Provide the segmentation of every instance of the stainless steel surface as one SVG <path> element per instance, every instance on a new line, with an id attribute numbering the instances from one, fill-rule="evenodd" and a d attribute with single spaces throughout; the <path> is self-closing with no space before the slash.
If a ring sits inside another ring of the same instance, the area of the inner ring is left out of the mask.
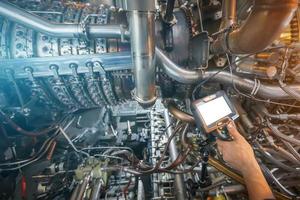
<path id="1" fill-rule="evenodd" d="M 43 19 L 38 16 L 31 13 L 25 11 L 21 9 L 16 6 L 6 2 L 0 1 L 0 14 L 10 20 L 35 30 L 46 34 L 50 36 L 61 38 L 71 38 L 75 37 L 76 38 L 81 37 L 83 38 L 88 37 L 92 38 L 111 37 L 119 37 L 123 34 L 122 29 L 120 25 L 91 25 L 85 24 L 86 22 L 81 23 L 77 24 L 57 24 L 51 23 Z"/>
<path id="2" fill-rule="evenodd" d="M 145 192 L 142 180 L 139 179 L 138 182 L 138 193 L 137 200 L 145 200 Z"/>
<path id="3" fill-rule="evenodd" d="M 223 19 L 220 26 L 220 29 L 224 29 L 229 27 L 235 24 L 237 19 L 237 0 L 223 0 L 222 3 L 222 9 Z"/>
<path id="4" fill-rule="evenodd" d="M 102 180 L 101 179 L 97 179 L 94 184 L 94 188 L 93 186 L 91 197 L 90 200 L 99 200 L 101 196 L 101 188 L 103 184 Z"/>
<path id="5" fill-rule="evenodd" d="M 146 106 L 151 106 L 155 103 L 157 96 L 156 97 L 155 74 L 155 34 L 154 13 L 149 11 L 150 12 L 141 12 L 134 10 L 129 13 L 131 38 L 131 49 L 132 55 L 133 71 L 135 79 L 135 86 L 134 97 L 141 105 Z"/>
<path id="6" fill-rule="evenodd" d="M 156 52 L 157 58 L 161 64 L 165 73 L 172 78 L 178 82 L 188 84 L 199 83 L 204 80 L 209 78 L 209 82 L 216 82 L 221 83 L 227 85 L 231 85 L 235 84 L 236 87 L 248 93 L 252 91 L 255 85 L 255 81 L 250 79 L 244 78 L 230 73 L 225 71 L 207 71 L 203 73 L 202 71 L 185 69 L 180 67 L 168 58 L 160 49 L 156 48 Z M 265 84 L 261 83 L 261 84 L 257 90 L 257 96 L 267 99 L 291 99 L 293 98 L 284 91 L 277 85 L 273 85 Z M 290 89 L 291 88 L 296 91 L 300 91 L 300 85 L 296 84 L 294 85 L 290 85 Z"/>
<path id="7" fill-rule="evenodd" d="M 122 8 L 129 11 L 137 10 L 138 11 L 154 11 L 155 9 L 155 0 L 149 0 L 145 1 L 137 0 L 121 0 L 122 2 Z"/>
<path id="8" fill-rule="evenodd" d="M 163 68 L 164 72 L 169 76 L 180 83 L 189 84 L 200 82 L 202 78 L 202 74 L 200 70 L 198 71 L 194 70 L 184 69 L 180 67 L 166 56 L 166 54 L 160 49 L 156 47 L 156 54 L 157 60 Z"/>
<path id="9" fill-rule="evenodd" d="M 185 199 L 186 199 L 186 189 L 184 183 L 184 177 L 182 174 L 179 174 L 175 175 L 175 183 L 176 193 L 176 197 L 178 200 Z M 173 129 L 171 125 L 171 122 L 172 124 L 169 114 L 169 112 L 166 108 L 164 111 L 164 116 L 165 122 L 167 129 L 166 131 L 169 137 L 173 134 Z M 178 152 L 176 144 L 174 140 L 172 140 L 169 146 L 169 151 L 172 162 L 176 160 L 178 156 Z"/>
<path id="10" fill-rule="evenodd" d="M 287 199 L 300 194 L 299 155 L 299 103 L 294 99 L 296 92 L 300 92 L 300 68 L 297 64 L 300 38 L 300 15 L 295 15 L 287 28 L 274 42 L 272 37 L 286 24 L 295 6 L 295 0 L 256 0 L 206 0 L 168 1 L 169 18 L 173 22 L 166 27 L 164 19 L 167 1 L 117 0 L 81 0 L 73 1 L 51 0 L 6 0 L 0 2 L 0 184 L 0 199 L 24 200 L 24 178 L 27 185 L 26 199 L 87 199 L 91 200 L 118 199 L 134 200 L 139 199 L 163 200 L 217 198 L 221 195 L 233 199 L 247 198 L 245 189 L 235 183 L 245 184 L 243 178 L 225 164 L 216 150 L 216 145 L 200 127 L 195 128 L 194 120 L 190 108 L 191 102 L 224 89 L 230 100 L 234 99 L 240 117 L 237 122 L 237 128 L 253 148 L 255 156 L 263 168 L 275 196 L 279 199 Z M 205 181 L 199 166 L 204 166 L 203 154 L 208 148 L 217 153 L 211 155 L 207 172 L 210 178 Z M 241 52 L 253 50 L 253 46 L 260 48 L 268 43 L 273 47 L 257 54 L 243 56 L 231 54 L 230 49 Z M 209 34 L 211 42 L 228 56 L 209 51 L 203 44 L 208 41 Z M 207 53 L 200 63 L 194 58 Z M 212 184 L 207 187 L 202 183 L 212 180 Z M 224 66 L 232 59 L 231 68 Z M 287 84 L 289 91 L 279 88 Z M 220 28 L 220 18 L 224 16 Z M 59 134 L 60 129 L 66 136 Z M 285 51 L 286 44 L 290 48 Z"/>

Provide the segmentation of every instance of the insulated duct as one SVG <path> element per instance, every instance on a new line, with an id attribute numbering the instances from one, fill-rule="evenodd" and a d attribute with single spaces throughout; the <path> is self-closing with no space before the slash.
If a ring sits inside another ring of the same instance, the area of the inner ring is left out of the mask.
<path id="1" fill-rule="evenodd" d="M 217 54 L 226 52 L 234 54 L 249 54 L 257 52 L 262 50 L 269 46 L 283 31 L 285 27 L 289 24 L 295 12 L 298 7 L 298 0 L 255 0 L 253 5 L 252 10 L 249 16 L 245 21 L 239 28 L 235 29 L 228 33 L 221 34 L 212 45 L 211 50 L 212 52 Z M 229 28 L 233 24 L 229 22 L 235 19 L 236 11 L 235 13 L 236 0 L 223 0 L 223 6 L 225 13 L 223 20 L 221 24 L 221 29 Z"/>

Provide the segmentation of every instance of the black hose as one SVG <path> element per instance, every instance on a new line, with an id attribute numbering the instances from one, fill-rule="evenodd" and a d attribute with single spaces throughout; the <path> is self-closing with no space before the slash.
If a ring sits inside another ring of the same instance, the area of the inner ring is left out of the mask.
<path id="1" fill-rule="evenodd" d="M 38 131 L 29 131 L 25 130 L 21 127 L 18 125 L 12 120 L 1 110 L 0 111 L 0 115 L 13 129 L 22 134 L 27 136 L 34 137 L 44 135 L 49 133 L 57 128 L 56 126 L 52 126 L 42 130 Z"/>
<path id="2" fill-rule="evenodd" d="M 175 5 L 175 0 L 168 0 L 167 2 L 167 6 L 165 15 L 164 20 L 167 22 L 171 22 L 173 19 L 173 12 Z"/>

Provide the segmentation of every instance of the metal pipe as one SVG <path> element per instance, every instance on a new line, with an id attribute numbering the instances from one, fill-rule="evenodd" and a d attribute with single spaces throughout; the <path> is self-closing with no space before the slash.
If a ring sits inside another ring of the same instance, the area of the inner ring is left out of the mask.
<path id="1" fill-rule="evenodd" d="M 176 104 L 173 100 L 170 100 L 169 102 L 168 100 L 167 107 L 169 111 L 175 118 L 180 120 L 181 121 L 189 123 L 195 123 L 195 120 L 193 116 L 179 109 Z"/>
<path id="2" fill-rule="evenodd" d="M 247 54 L 254 53 L 260 51 L 264 49 L 268 46 L 281 34 L 284 29 L 290 22 L 292 18 L 294 13 L 298 7 L 298 0 L 255 0 L 251 13 L 247 19 L 242 26 L 234 30 L 229 33 L 221 34 L 213 44 L 211 49 L 213 53 L 222 53 L 226 52 L 236 54 Z M 230 6 L 229 4 L 236 1 L 228 0 L 224 0 L 232 9 L 233 5 Z M 224 16 L 223 20 L 227 20 Z"/>
<path id="3" fill-rule="evenodd" d="M 128 36 L 128 33 L 119 25 L 91 25 L 82 23 L 76 24 L 58 24 L 52 23 L 34 14 L 28 12 L 14 5 L 7 2 L 0 1 L 0 15 L 6 18 L 11 21 L 15 22 L 22 25 L 26 27 L 53 37 L 61 38 L 86 37 L 90 38 L 113 37 L 120 37 L 123 35 Z"/>
<path id="4" fill-rule="evenodd" d="M 76 200 L 77 197 L 81 186 L 80 182 L 78 185 L 77 183 L 77 185 L 73 191 L 71 196 L 70 199 L 71 200 Z"/>
<path id="5" fill-rule="evenodd" d="M 201 71 L 191 70 L 184 69 L 180 67 L 170 59 L 168 57 L 162 50 L 157 47 L 156 47 L 155 51 L 157 60 L 160 62 L 161 66 L 164 70 L 166 74 L 175 80 L 181 83 L 187 84 L 191 84 L 196 83 L 202 80 L 202 75 Z"/>
<path id="6" fill-rule="evenodd" d="M 153 1 L 153 5 L 149 5 L 148 11 L 140 11 L 135 8 L 129 12 L 129 19 L 131 38 L 131 49 L 133 65 L 133 69 L 135 80 L 135 89 L 134 96 L 136 101 L 140 103 L 143 107 L 147 107 L 151 106 L 155 103 L 157 96 L 156 97 L 155 74 L 155 20 L 154 22 L 155 15 L 154 10 L 155 8 L 153 0 L 150 1 Z M 148 8 L 144 8 L 144 10 Z"/>
<path id="7" fill-rule="evenodd" d="M 280 190 L 284 193 L 290 196 L 295 196 L 295 194 L 290 191 L 282 185 L 279 181 L 272 173 L 265 165 L 260 165 L 263 172 L 264 172 L 265 176 L 269 177 L 272 181 L 273 184 L 274 182 L 276 186 L 279 187 Z"/>
<path id="8" fill-rule="evenodd" d="M 282 139 L 286 141 L 296 145 L 299 146 L 300 146 L 300 140 L 292 137 L 288 137 L 290 136 L 284 134 L 274 125 L 269 121 L 267 121 L 267 124 L 268 126 L 271 130 L 273 134 Z"/>
<path id="9" fill-rule="evenodd" d="M 300 155 L 296 149 L 288 142 L 282 139 L 281 140 L 290 152 L 290 153 L 294 155 L 295 158 L 299 161 L 300 161 Z"/>
<path id="10" fill-rule="evenodd" d="M 285 164 L 272 156 L 272 155 L 265 151 L 265 149 L 256 141 L 254 142 L 256 146 L 258 151 L 269 161 L 280 168 L 290 172 L 299 173 L 300 170 L 299 170 L 296 168 L 291 167 Z"/>
<path id="11" fill-rule="evenodd" d="M 240 120 L 247 133 L 254 133 L 256 131 L 257 127 L 255 127 L 251 121 L 248 116 L 248 114 L 243 108 L 239 100 L 240 99 L 235 99 L 233 100 L 234 104 L 234 105 L 240 117 Z"/>
<path id="12" fill-rule="evenodd" d="M 185 189 L 184 178 L 182 174 L 176 174 L 175 177 L 175 187 L 177 192 L 176 193 L 177 199 L 186 199 L 186 194 Z M 171 137 L 173 133 L 173 130 L 171 126 L 171 121 L 168 110 L 166 109 L 165 108 L 164 113 L 165 124 L 167 128 L 167 133 L 169 137 Z M 169 151 L 172 161 L 174 161 L 177 159 L 178 155 L 178 151 L 174 140 L 172 140 L 169 145 Z"/>
<path id="13" fill-rule="evenodd" d="M 101 196 L 101 188 L 103 183 L 101 179 L 96 179 L 96 180 L 93 187 L 90 200 L 99 200 Z"/>
<path id="14" fill-rule="evenodd" d="M 235 84 L 236 87 L 244 91 L 249 93 L 255 89 L 255 81 L 235 75 L 225 71 L 207 71 L 203 73 L 201 71 L 195 70 L 184 69 L 180 67 L 171 60 L 158 48 L 156 48 L 156 55 L 158 60 L 161 64 L 161 66 L 166 74 L 175 80 L 181 83 L 188 84 L 193 84 L 198 83 L 208 78 L 210 82 L 218 82 L 222 84 L 229 85 Z M 278 86 L 274 85 L 264 84 L 261 83 L 257 90 L 256 96 L 267 99 L 294 99 L 284 91 Z M 300 85 L 298 84 L 288 86 L 296 91 L 300 92 Z"/>
<path id="15" fill-rule="evenodd" d="M 241 185 L 229 185 L 227 186 L 223 186 L 221 190 L 217 189 L 213 190 L 210 190 L 209 193 L 210 196 L 214 196 L 218 195 L 220 191 L 225 193 L 226 194 L 235 194 L 239 193 L 244 192 L 246 191 L 245 186 Z"/>
<path id="16" fill-rule="evenodd" d="M 145 200 L 145 192 L 143 183 L 141 179 L 139 179 L 138 182 L 138 193 L 137 200 Z"/>
<path id="17" fill-rule="evenodd" d="M 253 106 L 253 108 L 257 113 L 261 113 L 266 116 L 273 119 L 284 120 L 290 120 L 288 119 L 296 120 L 300 120 L 300 115 L 299 113 L 289 114 L 273 114 L 269 113 L 265 106 L 262 104 L 257 104 Z"/>
<path id="18" fill-rule="evenodd" d="M 224 174 L 235 180 L 237 182 L 241 184 L 245 185 L 245 182 L 242 176 L 238 174 L 230 169 L 225 165 L 216 159 L 212 157 L 210 157 L 208 163 L 215 168 Z M 274 189 L 273 193 L 276 198 L 276 199 L 281 200 L 285 200 L 292 199 L 292 198 L 275 190 Z"/>
<path id="19" fill-rule="evenodd" d="M 220 28 L 221 29 L 227 28 L 236 23 L 237 1 L 235 0 L 223 0 L 222 5 L 222 9 L 223 19 L 221 23 Z"/>
<path id="20" fill-rule="evenodd" d="M 78 195 L 76 199 L 77 200 L 82 200 L 84 196 L 86 190 L 90 179 L 89 175 L 88 177 L 85 177 L 82 181 L 80 185 L 80 187 L 78 191 Z"/>

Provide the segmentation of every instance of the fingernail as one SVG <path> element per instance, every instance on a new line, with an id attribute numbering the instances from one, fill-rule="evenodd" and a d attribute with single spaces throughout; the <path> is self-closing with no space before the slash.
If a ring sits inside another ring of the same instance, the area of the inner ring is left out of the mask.
<path id="1" fill-rule="evenodd" d="M 233 127 L 232 123 L 229 123 L 228 126 L 229 129 L 233 128 Z"/>

